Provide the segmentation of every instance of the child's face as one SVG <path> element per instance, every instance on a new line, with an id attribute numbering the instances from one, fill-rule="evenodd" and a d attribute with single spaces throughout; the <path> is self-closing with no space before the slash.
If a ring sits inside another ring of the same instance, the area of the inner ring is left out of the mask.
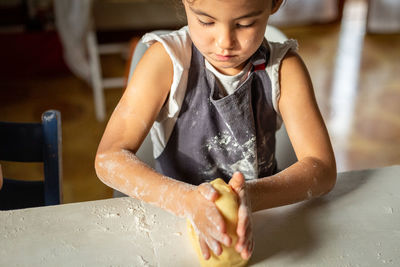
<path id="1" fill-rule="evenodd" d="M 267 22 L 272 9 L 272 0 L 199 0 L 191 1 L 183 0 L 188 21 L 189 30 L 193 43 L 198 49 L 213 66 L 222 73 L 229 75 L 234 75 L 241 71 L 249 58 L 259 47 L 263 40 Z"/>

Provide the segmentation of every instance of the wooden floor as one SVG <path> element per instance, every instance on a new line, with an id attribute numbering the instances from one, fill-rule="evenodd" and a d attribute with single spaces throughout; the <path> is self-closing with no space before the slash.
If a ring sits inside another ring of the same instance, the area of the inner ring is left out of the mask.
<path id="1" fill-rule="evenodd" d="M 358 29 L 358 37 L 346 35 L 346 27 L 338 23 L 330 25 L 289 28 L 283 30 L 289 37 L 297 39 L 300 45 L 299 51 L 310 71 L 319 105 L 329 130 L 338 164 L 338 171 L 344 171 L 400 164 L 400 35 L 374 35 L 364 34 L 362 27 Z M 107 198 L 112 196 L 112 191 L 97 179 L 93 165 L 96 149 L 106 124 L 95 120 L 91 87 L 69 73 L 61 72 L 51 75 L 41 75 L 34 77 L 26 77 L 22 79 L 2 77 L 0 81 L 0 120 L 13 121 L 26 121 L 39 120 L 41 113 L 48 109 L 58 109 L 62 112 L 63 154 L 63 190 L 65 203 Z M 4 176 L 35 179 L 41 175 L 41 166 L 37 164 L 13 164 L 2 162 Z M 109 76 L 124 74 L 126 62 L 115 55 L 101 58 L 105 75 Z M 109 117 L 121 95 L 122 89 L 106 90 L 107 113 Z"/>

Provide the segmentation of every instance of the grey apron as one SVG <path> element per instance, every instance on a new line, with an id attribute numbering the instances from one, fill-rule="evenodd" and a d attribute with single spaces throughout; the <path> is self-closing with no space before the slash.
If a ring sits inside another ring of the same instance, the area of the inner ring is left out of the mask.
<path id="1" fill-rule="evenodd" d="M 245 81 L 231 94 L 222 98 L 218 97 L 218 87 L 215 77 L 205 66 L 204 58 L 194 45 L 192 45 L 192 55 L 187 88 L 180 112 L 173 130 L 165 148 L 161 154 L 156 160 L 156 169 L 163 174 L 178 180 L 197 185 L 219 177 L 228 182 L 235 171 L 241 171 L 247 180 L 271 175 L 276 171 L 275 148 L 276 114 L 271 100 L 271 82 L 265 70 L 265 65 L 268 60 L 269 52 L 264 42 L 250 59 L 253 66 L 251 72 Z"/>

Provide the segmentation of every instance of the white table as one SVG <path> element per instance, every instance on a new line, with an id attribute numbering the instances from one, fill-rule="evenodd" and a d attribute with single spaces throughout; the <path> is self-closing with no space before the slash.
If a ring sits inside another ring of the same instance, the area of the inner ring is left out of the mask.
<path id="1" fill-rule="evenodd" d="M 0 212 L 0 266 L 197 266 L 197 258 L 188 240 L 185 221 L 157 208 L 130 198 L 120 198 L 55 206 Z M 331 193 L 320 199 L 260 212 L 254 214 L 256 246 L 250 265 L 259 266 L 400 266 L 400 165 L 386 168 L 344 173 L 339 174 L 337 185 Z"/>

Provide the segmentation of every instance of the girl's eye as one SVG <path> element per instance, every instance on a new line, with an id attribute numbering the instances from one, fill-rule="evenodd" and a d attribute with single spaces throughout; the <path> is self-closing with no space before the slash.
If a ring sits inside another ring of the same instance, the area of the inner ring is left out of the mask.
<path id="1" fill-rule="evenodd" d="M 211 22 L 204 22 L 199 19 L 198 18 L 199 23 L 204 26 L 207 27 L 207 26 L 211 26 L 215 23 Z"/>
<path id="2" fill-rule="evenodd" d="M 252 26 L 256 23 L 253 22 L 252 23 L 246 24 L 239 24 L 239 23 L 235 25 L 239 28 L 247 28 Z"/>

